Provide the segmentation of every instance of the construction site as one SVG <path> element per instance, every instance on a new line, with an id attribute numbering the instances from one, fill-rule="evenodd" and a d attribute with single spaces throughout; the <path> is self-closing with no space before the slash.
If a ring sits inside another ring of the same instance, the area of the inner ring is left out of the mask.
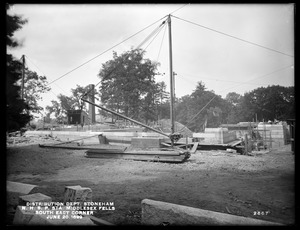
<path id="1" fill-rule="evenodd" d="M 22 136 L 18 133 L 7 138 L 7 189 L 8 201 L 7 205 L 8 223 L 16 225 L 127 225 L 289 225 L 295 222 L 294 189 L 294 175 L 295 171 L 294 158 L 294 131 L 295 121 L 276 124 L 246 122 L 222 125 L 218 128 L 207 128 L 201 133 L 193 133 L 186 130 L 185 135 L 170 137 L 138 125 L 120 129 L 115 128 L 99 130 L 101 126 L 91 124 L 88 130 L 77 130 L 77 125 L 69 126 L 70 131 L 45 130 L 41 131 L 27 131 Z M 37 214 L 40 207 L 20 206 L 34 202 L 44 202 L 51 203 L 47 210 L 58 201 L 66 212 L 66 203 L 81 203 L 75 215 L 55 215 Z M 95 202 L 96 206 L 88 207 L 94 211 L 82 211 L 88 208 L 81 205 L 85 202 Z M 188 129 L 176 121 L 175 129 Z M 170 121 L 161 124 L 161 127 L 170 128 Z M 90 119 L 96 115 L 92 112 Z"/>
<path id="2" fill-rule="evenodd" d="M 50 111 L 47 118 L 54 114 L 55 126 L 44 120 L 46 116 L 42 115 L 43 125 L 30 129 L 24 128 L 31 120 L 23 126 L 19 125 L 17 116 L 9 116 L 14 129 L 6 132 L 6 163 L 7 167 L 6 180 L 6 225 L 37 225 L 50 226 L 54 225 L 115 226 L 135 225 L 142 226 L 288 226 L 295 225 L 295 120 L 292 106 L 294 102 L 293 88 L 283 87 L 283 91 L 275 95 L 281 86 L 259 87 L 261 94 L 253 93 L 253 98 L 233 93 L 244 107 L 236 102 L 224 99 L 212 90 L 207 90 L 202 82 L 192 85 L 197 88 L 189 95 L 176 98 L 172 54 L 171 17 L 180 19 L 170 13 L 158 21 L 159 25 L 136 47 L 118 57 L 117 52 L 113 53 L 115 60 L 104 62 L 98 76 L 100 80 L 97 85 L 86 83 L 85 87 L 78 86 L 73 100 L 60 94 L 60 103 L 51 100 L 53 106 L 44 106 Z M 168 28 L 169 72 L 170 92 L 166 93 L 155 80 L 157 63 L 147 66 L 152 61 L 143 59 L 141 46 L 153 41 L 162 28 Z M 285 53 L 256 44 L 210 28 L 210 31 L 218 33 L 268 52 L 294 57 Z M 52 81 L 47 86 L 95 59 L 98 55 Z M 22 101 L 24 97 L 25 57 L 23 54 L 22 77 Z M 183 61 L 195 48 L 181 52 L 178 64 Z M 261 78 L 283 70 L 291 69 L 291 63 L 285 67 L 257 77 Z M 250 55 L 243 65 L 244 69 L 258 58 Z M 206 56 L 194 65 L 204 67 L 210 58 Z M 235 63 L 227 66 L 222 71 L 234 69 L 241 64 Z M 96 86 L 101 83 L 99 90 L 100 99 L 95 100 Z M 213 58 L 213 70 L 223 62 Z M 66 99 L 69 109 L 63 108 L 61 99 Z M 11 109 L 16 104 L 14 100 L 6 107 Z M 199 79 L 206 74 L 194 72 Z M 25 109 L 18 108 L 19 114 L 24 115 Z M 204 45 L 197 52 L 196 57 L 203 51 Z M 88 78 L 85 71 L 79 78 Z M 186 22 L 205 28 L 199 24 L 184 20 Z M 159 92 L 165 93 L 165 98 L 159 97 Z M 139 65 L 132 64 L 137 57 Z M 253 69 L 252 77 L 259 68 Z M 158 115 L 166 110 L 164 117 Z M 226 54 L 223 59 L 232 59 Z M 229 44 L 224 50 L 231 50 Z M 96 69 L 100 69 L 100 61 Z M 111 121 L 105 119 L 111 116 Z M 242 51 L 238 55 L 248 52 Z M 114 40 L 109 37 L 105 40 Z"/>

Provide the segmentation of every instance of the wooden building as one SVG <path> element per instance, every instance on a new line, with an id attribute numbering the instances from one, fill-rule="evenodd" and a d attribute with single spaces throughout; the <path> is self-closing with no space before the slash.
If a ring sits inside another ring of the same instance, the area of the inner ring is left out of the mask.
<path id="1" fill-rule="evenodd" d="M 68 110 L 67 113 L 68 120 L 68 124 L 77 125 L 86 125 L 90 124 L 90 120 L 88 115 L 85 111 L 79 110 Z"/>

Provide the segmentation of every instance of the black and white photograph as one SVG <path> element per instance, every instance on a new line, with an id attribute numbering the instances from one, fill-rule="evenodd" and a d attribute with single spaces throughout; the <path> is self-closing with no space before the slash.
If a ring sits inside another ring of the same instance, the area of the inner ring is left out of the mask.
<path id="1" fill-rule="evenodd" d="M 6 209 L 5 226 L 154 226 L 295 226 L 295 112 L 295 3 L 171 3 L 167 4 L 151 3 L 6 3 Z"/>

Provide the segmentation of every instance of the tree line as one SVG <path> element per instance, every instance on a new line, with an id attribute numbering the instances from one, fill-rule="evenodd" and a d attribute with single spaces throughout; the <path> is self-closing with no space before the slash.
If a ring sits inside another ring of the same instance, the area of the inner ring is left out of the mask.
<path id="1" fill-rule="evenodd" d="M 195 132 L 201 132 L 207 127 L 218 127 L 222 124 L 235 124 L 241 121 L 265 121 L 277 119 L 278 120 L 286 120 L 295 116 L 294 97 L 294 87 L 286 87 L 275 85 L 264 87 L 260 87 L 242 95 L 232 92 L 228 93 L 224 100 L 220 95 L 216 95 L 213 91 L 206 88 L 204 83 L 200 81 L 196 84 L 195 89 L 191 94 L 175 99 L 175 114 L 176 120 Z M 141 50 L 131 50 L 118 55 L 115 51 L 112 59 L 103 64 L 98 74 L 101 83 L 98 89 L 94 93 L 100 97 L 98 103 L 112 110 L 139 121 L 147 124 L 151 122 L 154 123 L 162 119 L 169 119 L 170 115 L 170 101 L 165 82 L 156 82 L 155 77 L 157 70 L 158 63 L 156 63 L 144 58 L 145 52 Z M 83 95 L 88 89 L 78 85 L 77 88 L 71 90 L 73 95 L 69 98 L 61 94 L 58 98 L 60 102 L 52 101 L 53 105 L 46 108 L 50 111 L 56 111 L 53 108 L 56 103 L 58 108 L 65 108 L 64 115 L 66 117 L 66 108 L 73 104 L 73 108 L 79 108 L 80 104 L 78 99 L 78 95 Z M 113 115 L 99 109 L 99 114 L 105 117 L 110 117 Z"/>
<path id="2" fill-rule="evenodd" d="M 147 124 L 157 122 L 162 119 L 170 119 L 170 96 L 167 91 L 165 82 L 155 82 L 155 76 L 159 74 L 157 69 L 160 64 L 145 58 L 145 51 L 138 49 L 132 49 L 121 54 L 113 52 L 113 58 L 102 64 L 99 70 L 98 77 L 100 85 L 93 93 L 100 99 L 96 102 L 110 109 L 129 117 Z M 175 116 L 177 121 L 185 125 L 194 132 L 201 132 L 207 127 L 217 127 L 221 124 L 233 124 L 241 121 L 266 120 L 285 120 L 295 117 L 295 110 L 294 87 L 285 87 L 277 85 L 273 85 L 266 87 L 260 87 L 242 95 L 232 92 L 228 93 L 225 99 L 206 88 L 205 84 L 201 81 L 196 84 L 193 93 L 175 99 Z M 25 76 L 24 99 L 20 95 L 21 88 L 20 83 L 22 76 L 22 63 L 7 52 L 6 89 L 7 131 L 14 131 L 25 127 L 33 118 L 34 113 L 46 112 L 46 118 L 50 121 L 53 116 L 52 121 L 59 124 L 66 123 L 67 110 L 81 109 L 87 112 L 87 104 L 82 102 L 81 97 L 89 90 L 88 86 L 77 85 L 75 89 L 71 89 L 71 96 L 60 94 L 45 109 L 38 105 L 42 93 L 50 92 L 46 76 L 41 76 L 25 67 Z M 7 15 L 7 48 L 12 49 L 21 45 L 13 36 L 27 21 L 16 15 Z M 111 117 L 111 115 L 99 109 L 98 113 L 105 117 Z M 10 7 L 7 3 L 6 7 L 7 11 Z"/>
<path id="3" fill-rule="evenodd" d="M 23 128 L 34 118 L 34 114 L 43 110 L 43 108 L 37 104 L 41 98 L 41 94 L 49 91 L 51 87 L 47 87 L 47 78 L 44 76 L 40 76 L 35 72 L 30 70 L 23 65 L 21 61 L 17 59 L 11 54 L 7 52 L 6 57 L 6 129 L 8 132 L 17 131 Z M 22 45 L 19 41 L 14 38 L 14 33 L 22 28 L 28 21 L 20 16 L 7 14 L 6 17 L 6 41 L 7 51 L 19 47 Z M 22 99 L 21 91 L 22 73 L 24 70 L 24 80 L 23 97 Z M 6 10 L 10 10 L 10 5 L 6 3 Z"/>

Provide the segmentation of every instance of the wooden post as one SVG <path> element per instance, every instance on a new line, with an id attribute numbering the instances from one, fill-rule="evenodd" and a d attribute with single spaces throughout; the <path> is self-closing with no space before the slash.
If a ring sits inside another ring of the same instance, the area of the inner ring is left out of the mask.
<path id="1" fill-rule="evenodd" d="M 245 149 L 245 154 L 249 153 L 248 152 L 248 135 L 246 134 L 244 135 Z"/>
<path id="2" fill-rule="evenodd" d="M 186 149 L 188 149 L 188 136 L 186 136 Z"/>

